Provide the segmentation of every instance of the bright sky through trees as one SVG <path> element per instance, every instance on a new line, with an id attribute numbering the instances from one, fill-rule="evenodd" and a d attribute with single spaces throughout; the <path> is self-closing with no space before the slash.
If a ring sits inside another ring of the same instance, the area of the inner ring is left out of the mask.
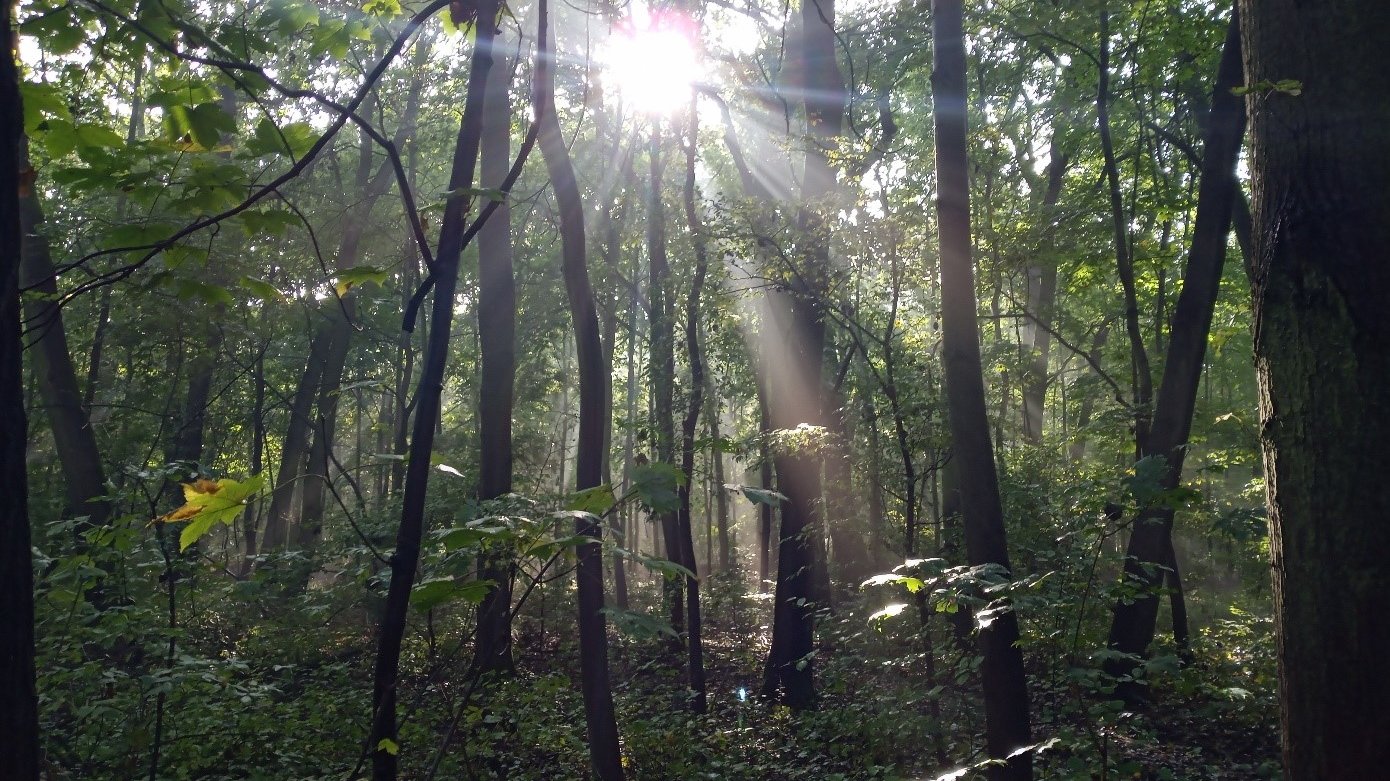
<path id="1" fill-rule="evenodd" d="M 627 106 L 638 112 L 655 115 L 671 114 L 689 102 L 689 87 L 703 76 L 703 67 L 696 49 L 696 34 L 694 24 L 682 14 L 665 12 L 652 16 L 644 10 L 640 10 L 609 37 L 603 54 L 603 77 L 606 84 L 616 89 Z"/>

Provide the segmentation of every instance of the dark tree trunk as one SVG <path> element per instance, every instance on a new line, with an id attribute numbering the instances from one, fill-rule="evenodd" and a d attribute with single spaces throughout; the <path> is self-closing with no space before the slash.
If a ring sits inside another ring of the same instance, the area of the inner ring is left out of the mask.
<path id="1" fill-rule="evenodd" d="M 1162 485 L 1171 490 L 1179 484 L 1203 366 L 1208 335 L 1223 272 L 1232 212 L 1238 189 L 1235 169 L 1246 122 L 1240 98 L 1230 92 L 1242 82 L 1239 24 L 1232 15 L 1217 77 L 1206 132 L 1194 232 L 1181 292 L 1176 305 L 1164 369 L 1151 428 L 1140 454 L 1165 458 L 1168 466 Z M 1167 580 L 1181 594 L 1172 542 L 1173 513 L 1172 509 L 1142 511 L 1129 538 L 1124 577 L 1142 586 L 1136 599 L 1116 602 L 1109 639 L 1110 646 L 1126 654 L 1143 655 L 1154 637 L 1160 598 L 1157 588 Z M 1188 635 L 1182 610 L 1174 613 L 1174 637 Z M 1112 673 L 1128 673 L 1131 666 L 1122 659 L 1109 664 Z M 1178 651 L 1188 651 L 1181 643 Z"/>
<path id="2" fill-rule="evenodd" d="M 40 749 L 34 659 L 34 617 L 30 522 L 28 517 L 26 459 L 27 425 L 24 410 L 22 370 L 22 340 L 18 278 L 23 243 L 20 216 L 19 193 L 23 111 L 19 91 L 19 79 L 14 56 L 8 49 L 0 62 L 0 156 L 6 176 L 0 178 L 0 614 L 6 623 L 0 634 L 0 734 L 3 738 L 5 775 L 18 781 L 38 781 L 40 769 Z M 11 12 L 7 7 L 0 22 L 0 41 L 15 40 Z"/>
<path id="3" fill-rule="evenodd" d="M 685 338 L 690 375 L 689 394 L 686 413 L 682 422 L 681 461 L 680 466 L 686 481 L 679 488 L 679 530 L 683 564 L 692 574 L 686 580 L 685 588 L 688 680 L 692 695 L 691 706 L 695 713 L 705 713 L 707 702 L 701 631 L 702 625 L 698 571 L 693 539 L 693 527 L 691 515 L 691 490 L 694 484 L 695 441 L 706 382 L 705 370 L 699 333 L 701 325 L 701 297 L 708 269 L 708 259 L 703 226 L 698 210 L 696 188 L 696 154 L 698 139 L 698 118 L 692 101 L 689 118 L 689 140 L 686 146 L 686 173 L 682 192 L 685 214 L 695 257 L 694 276 L 686 304 Z"/>
<path id="4" fill-rule="evenodd" d="M 962 514 L 969 564 L 976 566 L 991 564 L 1010 569 L 1002 509 L 989 430 L 981 363 L 971 251 L 966 108 L 966 70 L 962 3 L 958 0 L 936 0 L 933 4 L 933 76 L 941 279 L 943 358 L 954 458 L 958 471 Z M 979 631 L 985 708 L 988 757 L 1006 761 L 988 771 L 991 781 L 1018 781 L 1032 778 L 1032 751 L 1013 753 L 1031 743 L 1028 697 L 1016 615 L 1011 608 Z"/>
<path id="5" fill-rule="evenodd" d="M 559 210 L 564 278 L 574 330 L 580 394 L 578 443 L 575 468 L 577 491 L 600 486 L 602 478 L 606 384 L 610 379 L 603 376 L 603 361 L 599 325 L 587 269 L 583 202 L 555 109 L 553 76 L 548 63 L 537 75 L 539 98 L 537 112 L 540 125 L 539 140 Z M 581 681 L 592 770 L 599 781 L 620 781 L 624 778 L 609 675 L 604 597 L 602 548 L 597 543 L 579 546 L 577 572 Z M 600 539 L 601 523 L 591 517 L 575 519 L 575 533 Z M 541 26 L 547 25 L 545 6 L 541 6 Z"/>
<path id="6" fill-rule="evenodd" d="M 65 513 L 70 516 L 87 516 L 90 526 L 104 525 L 110 514 L 110 505 L 99 498 L 107 494 L 105 475 L 94 433 L 79 387 L 67 339 L 48 239 L 43 233 L 44 218 L 35 188 L 32 184 L 18 199 L 22 247 L 20 258 L 21 286 L 37 293 L 24 298 L 23 308 L 33 367 L 61 466 L 66 497 Z"/>
<path id="7" fill-rule="evenodd" d="M 1390 623 L 1384 620 L 1385 584 L 1390 581 L 1390 495 L 1382 484 L 1390 468 L 1390 320 L 1390 265 L 1386 261 L 1390 230 L 1390 92 L 1364 87 L 1380 77 L 1390 43 L 1390 5 L 1379 0 L 1337 0 L 1313 5 L 1286 0 L 1241 1 L 1246 85 L 1256 85 L 1248 99 L 1253 187 L 1255 351 L 1270 524 L 1286 780 L 1383 778 L 1390 763 L 1389 677 L 1383 668 L 1390 651 Z M 1301 82 L 1297 95 L 1260 87 L 1292 78 Z"/>
<path id="8" fill-rule="evenodd" d="M 431 470 L 430 456 L 439 419 L 457 285 L 458 271 L 471 198 L 457 197 L 447 199 L 434 266 L 434 285 L 429 335 L 416 394 L 416 404 L 399 526 L 391 559 L 392 574 L 378 636 L 378 649 L 374 667 L 373 720 L 368 745 L 373 757 L 373 781 L 395 781 L 398 769 L 397 750 L 387 749 L 398 742 L 396 711 L 399 661 L 409 607 L 409 601 L 418 565 L 425 524 L 425 498 Z M 448 190 L 455 192 L 472 188 L 479 150 L 487 79 L 492 62 L 492 48 L 498 5 L 497 0 L 482 0 L 477 7 L 478 20 L 468 79 L 466 100 L 456 141 Z"/>
<path id="9" fill-rule="evenodd" d="M 509 206 L 503 200 L 478 233 L 479 263 L 478 335 L 481 355 L 478 420 L 480 455 L 479 498 L 486 501 L 511 493 L 513 476 L 512 416 L 516 367 L 516 301 Z M 480 605 L 473 665 L 483 671 L 511 671 L 513 664 L 511 649 L 512 556 L 510 551 L 488 551 L 479 558 L 479 577 L 497 583 Z M 482 129 L 480 185 L 485 188 L 501 186 L 507 174 L 510 160 L 511 114 L 510 96 L 511 70 L 505 43 L 494 38 L 492 67 L 489 74 Z"/>
<path id="10" fill-rule="evenodd" d="M 674 393 L 674 299 L 667 255 L 665 214 L 661 191 L 663 166 L 659 120 L 654 118 L 649 142 L 650 182 L 646 235 L 649 263 L 649 290 L 650 370 L 655 442 L 655 461 L 675 465 Z M 684 630 L 685 613 L 682 581 L 676 578 L 664 578 L 663 596 L 671 625 L 679 633 Z M 678 510 L 658 513 L 667 559 L 679 562 L 683 559 Z M 678 653 L 679 643 L 673 641 L 673 649 Z"/>

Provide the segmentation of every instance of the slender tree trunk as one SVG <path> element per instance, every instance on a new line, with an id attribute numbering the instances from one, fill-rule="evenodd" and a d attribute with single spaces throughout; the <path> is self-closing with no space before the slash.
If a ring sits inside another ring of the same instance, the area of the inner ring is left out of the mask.
<path id="1" fill-rule="evenodd" d="M 933 53 L 934 123 L 937 155 L 938 213 L 941 266 L 943 357 L 954 458 L 957 463 L 967 551 L 971 566 L 992 564 L 1010 570 L 1003 516 L 988 425 L 981 361 L 971 254 L 966 107 L 966 64 L 961 0 L 934 0 L 933 5 Z M 986 720 L 986 741 L 989 758 L 1005 760 L 987 771 L 992 781 L 1019 781 L 1032 778 L 1032 751 L 1017 751 L 1031 743 L 1028 696 L 1015 611 L 1008 609 L 979 631 Z"/>
<path id="2" fill-rule="evenodd" d="M 659 119 L 654 118 L 649 142 L 650 180 L 646 235 L 649 262 L 650 340 L 649 367 L 651 378 L 655 441 L 655 461 L 675 465 L 674 395 L 674 300 L 667 254 L 665 215 L 661 192 L 663 167 Z M 685 612 L 682 581 L 676 578 L 664 578 L 663 595 L 672 627 L 679 633 L 684 631 Z M 658 513 L 667 559 L 679 562 L 683 559 L 678 511 Z"/>
<path id="3" fill-rule="evenodd" d="M 1054 131 L 1047 174 L 1047 182 L 1041 206 L 1042 218 L 1045 222 L 1042 245 L 1038 250 L 1049 255 L 1028 267 L 1028 309 L 1033 320 L 1028 371 L 1022 384 L 1023 402 L 1022 407 L 1025 439 L 1032 444 L 1042 443 L 1046 394 L 1049 383 L 1049 362 L 1058 277 L 1056 258 L 1050 256 L 1056 228 L 1055 212 L 1068 162 L 1067 157 L 1058 146 L 1058 131 Z"/>
<path id="4" fill-rule="evenodd" d="M 693 526 L 691 514 L 691 490 L 694 484 L 695 441 L 706 382 L 704 362 L 699 334 L 701 325 L 701 297 L 708 269 L 708 256 L 702 222 L 698 210 L 696 188 L 696 154 L 698 139 L 698 120 L 693 96 L 689 113 L 690 135 L 686 148 L 686 166 L 683 193 L 684 210 L 695 257 L 694 279 L 686 302 L 685 340 L 690 371 L 689 395 L 686 413 L 682 422 L 681 469 L 686 480 L 678 489 L 680 542 L 683 548 L 683 564 L 692 574 L 687 578 L 685 589 L 688 681 L 692 695 L 691 706 L 695 713 L 705 713 L 707 702 L 701 631 L 700 585 L 693 539 Z"/>
<path id="5" fill-rule="evenodd" d="M 1205 357 L 1206 345 L 1223 272 L 1233 208 L 1238 190 L 1236 166 L 1246 121 L 1240 99 L 1231 92 L 1243 80 L 1238 18 L 1232 14 L 1216 80 L 1206 132 L 1194 232 L 1181 292 L 1174 311 L 1173 325 L 1151 429 L 1141 455 L 1165 458 L 1167 467 L 1162 486 L 1171 490 L 1179 485 Z M 1157 588 L 1166 581 L 1174 586 L 1174 595 L 1182 594 L 1172 544 L 1173 509 L 1142 510 L 1131 534 L 1126 555 L 1125 578 L 1141 586 L 1136 598 L 1116 602 L 1108 644 L 1125 654 L 1144 655 L 1154 636 L 1160 597 Z M 1187 637 L 1183 611 L 1174 611 L 1174 636 Z M 1109 664 L 1112 672 L 1128 674 L 1130 665 L 1122 659 Z M 1179 652 L 1188 652 L 1180 643 Z"/>
<path id="6" fill-rule="evenodd" d="M 512 417 L 516 366 L 516 300 L 509 205 L 503 201 L 478 234 L 479 262 L 478 336 L 481 349 L 481 370 L 479 394 L 479 499 L 486 501 L 511 493 L 513 477 Z M 497 583 L 479 606 L 473 665 L 484 671 L 511 671 L 513 664 L 511 649 L 512 551 L 486 551 L 479 559 L 479 577 Z M 485 188 L 501 186 L 509 168 L 512 114 L 510 100 L 511 71 L 506 42 L 495 38 L 482 125 L 480 185 Z"/>
<path id="7" fill-rule="evenodd" d="M 6 623 L 0 634 L 0 732 L 5 750 L 4 764 L 7 776 L 19 781 L 38 781 L 40 770 L 40 745 L 34 659 L 34 614 L 30 523 L 27 504 L 26 448 L 27 436 L 22 373 L 23 346 L 18 279 L 23 243 L 19 197 L 23 115 L 16 62 L 7 42 L 5 56 L 0 59 L 0 159 L 7 174 L 0 179 L 0 614 Z M 0 22 L 0 41 L 14 41 L 12 11 L 7 7 Z"/>
<path id="8" fill-rule="evenodd" d="M 712 457 L 712 492 L 717 512 L 717 536 L 719 571 L 726 572 L 732 567 L 729 533 L 730 515 L 728 494 L 724 487 L 725 482 L 724 453 L 721 445 L 720 404 L 713 378 L 707 376 L 707 423 L 710 439 L 714 443 Z"/>
<path id="9" fill-rule="evenodd" d="M 599 325 L 587 269 L 583 202 L 554 105 L 554 80 L 548 64 L 537 73 L 538 89 L 543 97 L 538 101 L 537 116 L 541 124 L 539 141 L 559 209 L 564 279 L 574 328 L 580 392 L 578 445 L 576 455 L 576 490 L 598 487 L 602 480 L 605 383 Z M 585 707 L 587 733 L 592 770 L 599 781 L 620 781 L 624 778 L 608 667 L 606 621 L 603 614 L 604 589 L 601 545 L 580 545 L 577 567 L 581 685 Z M 592 517 L 575 519 L 576 533 L 599 539 L 602 525 Z M 541 25 L 547 25 L 545 6 L 541 6 Z"/>
<path id="10" fill-rule="evenodd" d="M 1311 5 L 1285 0 L 1241 1 L 1246 85 L 1255 85 L 1247 100 L 1251 129 L 1254 243 L 1254 338 L 1268 504 L 1279 668 L 1285 778 L 1292 780 L 1382 778 L 1390 764 L 1389 676 L 1383 670 L 1390 648 L 1390 622 L 1383 621 L 1385 584 L 1390 581 L 1390 494 L 1382 486 L 1390 465 L 1390 316 L 1390 267 L 1385 260 L 1390 241 L 1390 92 L 1364 87 L 1378 77 L 1390 47 L 1390 5 L 1378 0 L 1338 0 Z M 1259 87 L 1292 78 L 1299 80 L 1297 94 Z"/>
<path id="11" fill-rule="evenodd" d="M 430 455 L 440 414 L 460 259 L 471 199 L 457 196 L 446 201 L 433 273 L 435 281 L 431 306 L 430 331 L 416 395 L 416 406 L 399 528 L 391 561 L 392 575 L 378 635 L 378 649 L 374 668 L 373 719 L 368 745 L 373 757 L 373 781 L 394 781 L 397 776 L 399 743 L 396 714 L 398 674 L 401 647 L 425 526 L 425 498 L 431 470 Z M 453 157 L 448 190 L 456 192 L 472 188 L 479 150 L 488 72 L 492 63 L 492 45 L 498 8 L 497 0 L 480 0 L 465 103 Z M 543 41 L 538 50 L 545 53 Z"/>

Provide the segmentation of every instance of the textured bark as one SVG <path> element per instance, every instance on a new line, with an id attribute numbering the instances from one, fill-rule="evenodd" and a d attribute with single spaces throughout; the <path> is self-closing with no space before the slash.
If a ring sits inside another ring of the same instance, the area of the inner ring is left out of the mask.
<path id="1" fill-rule="evenodd" d="M 22 370 L 23 345 L 18 278 L 23 241 L 19 205 L 22 128 L 22 111 L 17 68 L 9 49 L 0 60 L 0 159 L 5 176 L 0 177 L 0 614 L 5 620 L 0 636 L 0 743 L 4 748 L 5 777 L 21 781 L 38 781 L 40 769 L 40 751 L 34 659 L 34 617 L 30 522 L 28 517 L 26 462 L 27 423 L 24 410 Z M 11 41 L 14 35 L 10 8 L 6 8 L 0 21 L 0 40 Z"/>
<path id="2" fill-rule="evenodd" d="M 1390 652 L 1390 623 L 1384 620 L 1385 586 L 1390 580 L 1390 495 L 1382 485 L 1390 466 L 1390 321 L 1390 264 L 1386 263 L 1390 223 L 1390 92 L 1366 87 L 1380 78 L 1390 42 L 1390 5 L 1378 0 L 1337 0 L 1314 5 L 1290 0 L 1241 0 L 1246 85 L 1257 85 L 1248 100 L 1253 188 L 1254 337 L 1269 514 L 1280 681 L 1285 779 L 1300 780 L 1382 778 L 1390 761 L 1389 679 L 1383 664 Z M 1302 82 L 1298 96 L 1258 87 L 1285 79 Z"/>
<path id="3" fill-rule="evenodd" d="M 537 77 L 542 96 L 536 111 L 540 122 L 539 141 L 559 209 L 563 273 L 574 330 L 580 394 L 578 442 L 575 467 L 575 490 L 584 490 L 602 484 L 606 383 L 597 316 L 587 268 L 583 201 L 555 109 L 553 74 L 545 67 Z M 600 781 L 620 781 L 624 778 L 609 674 L 604 595 L 603 564 L 600 544 L 581 545 L 577 553 L 577 584 L 581 682 L 592 771 Z M 575 533 L 600 538 L 602 525 L 591 517 L 575 519 Z M 548 23 L 542 4 L 541 25 Z"/>
<path id="4" fill-rule="evenodd" d="M 439 421 L 460 259 L 471 199 L 459 197 L 446 201 L 433 271 L 435 279 L 431 309 L 430 330 L 416 394 L 416 403 L 399 528 L 390 561 L 392 574 L 380 626 L 374 671 L 372 731 L 367 743 L 373 758 L 373 781 L 394 781 L 398 775 L 397 752 L 385 750 L 383 741 L 398 742 L 396 711 L 399 661 L 409 607 L 409 600 L 418 566 L 425 523 L 425 500 L 430 474 L 432 446 Z M 479 151 L 487 76 L 492 63 L 492 42 L 498 7 L 497 0 L 482 0 L 478 6 L 478 20 L 467 85 L 467 94 L 452 161 L 449 191 L 472 188 Z"/>
<path id="5" fill-rule="evenodd" d="M 479 499 L 494 499 L 512 492 L 513 468 L 512 418 L 516 365 L 516 300 L 509 205 L 504 200 L 478 233 L 479 261 L 478 335 L 481 357 L 479 385 Z M 489 551 L 480 556 L 479 577 L 497 583 L 480 604 L 473 665 L 485 671 L 510 671 L 513 666 L 511 647 L 512 557 L 510 551 Z M 510 87 L 512 74 L 505 41 L 495 39 L 482 123 L 480 186 L 500 187 L 509 169 L 511 125 Z"/>
<path id="6" fill-rule="evenodd" d="M 20 260 L 20 287 L 33 290 L 23 303 L 31 359 L 62 471 L 66 500 L 65 513 L 70 516 L 88 516 L 88 525 L 103 525 L 110 514 L 110 504 L 99 499 L 107 494 L 104 470 L 87 409 L 84 405 L 67 339 L 48 239 L 44 234 L 44 218 L 36 190 L 31 185 L 20 197 L 18 203 L 22 245 Z"/>
<path id="7" fill-rule="evenodd" d="M 981 362 L 971 252 L 966 109 L 966 73 L 962 2 L 958 0 L 937 0 L 933 4 L 933 84 L 941 277 L 943 358 L 954 458 L 958 471 L 963 526 L 970 565 L 994 564 L 1010 569 L 1001 502 L 989 429 Z M 1032 778 L 1032 751 L 1017 752 L 1031 743 L 1028 697 L 1016 615 L 1011 608 L 979 630 L 988 757 L 1005 761 L 987 771 L 991 781 L 1019 781 Z"/>
<path id="8" fill-rule="evenodd" d="M 1224 267 L 1232 212 L 1238 192 L 1236 164 L 1246 121 L 1240 99 L 1230 91 L 1241 84 L 1242 74 L 1238 18 L 1232 15 L 1215 84 L 1204 145 L 1194 231 L 1181 292 L 1174 311 L 1173 324 L 1151 428 L 1140 455 L 1163 457 L 1168 464 L 1162 487 L 1172 489 L 1179 485 L 1203 366 L 1208 336 Z M 1143 655 L 1154 637 L 1160 598 L 1157 589 L 1167 579 L 1179 601 L 1181 589 L 1172 542 L 1173 510 L 1144 511 L 1134 525 L 1127 548 L 1125 578 L 1142 585 L 1138 598 L 1115 604 L 1109 646 L 1126 654 Z M 1186 639 L 1185 611 L 1174 611 L 1174 636 Z M 1109 664 L 1111 672 L 1128 672 L 1128 664 L 1122 659 Z M 1179 651 L 1186 653 L 1185 643 L 1179 643 Z"/>

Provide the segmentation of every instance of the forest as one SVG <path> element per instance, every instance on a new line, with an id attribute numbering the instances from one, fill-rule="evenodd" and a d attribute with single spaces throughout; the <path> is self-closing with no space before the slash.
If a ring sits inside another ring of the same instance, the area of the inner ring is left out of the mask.
<path id="1" fill-rule="evenodd" d="M 1389 491 L 1390 262 L 1390 3 L 1379 0 L 351 0 L 17 0 L 2 15 L 0 178 L 0 781 L 397 781 L 950 781 L 1259 779 L 1373 781 L 1390 773 Z"/>

